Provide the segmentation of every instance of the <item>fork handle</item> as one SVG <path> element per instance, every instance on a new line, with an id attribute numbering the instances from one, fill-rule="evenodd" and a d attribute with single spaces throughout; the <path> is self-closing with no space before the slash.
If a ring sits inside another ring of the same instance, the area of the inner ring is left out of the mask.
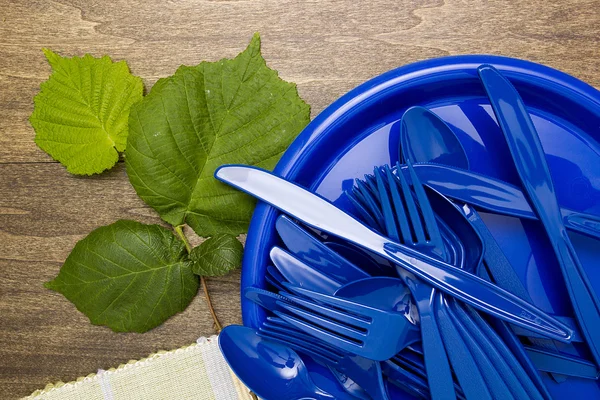
<path id="1" fill-rule="evenodd" d="M 413 295 L 415 299 L 419 314 L 424 361 L 430 393 L 433 400 L 455 400 L 456 396 L 454 388 L 454 383 L 446 351 L 444 345 L 434 313 L 434 303 L 437 293 L 435 289 L 421 282 L 414 281 L 408 284 L 414 287 Z"/>

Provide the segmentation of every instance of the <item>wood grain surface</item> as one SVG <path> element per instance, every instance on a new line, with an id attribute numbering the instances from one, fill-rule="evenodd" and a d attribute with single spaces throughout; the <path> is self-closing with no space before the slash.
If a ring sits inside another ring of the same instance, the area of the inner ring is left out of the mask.
<path id="1" fill-rule="evenodd" d="M 600 0 L 437 1 L 433 0 L 310 1 L 260 0 L 122 0 L 106 1 L 76 0 L 0 0 L 0 399 L 18 398 L 57 380 L 66 381 L 162 350 L 187 345 L 200 336 L 214 334 L 212 322 L 200 292 L 188 309 L 147 334 L 117 334 L 104 327 L 94 326 L 63 297 L 43 288 L 42 283 L 54 277 L 75 243 L 95 228 L 125 217 L 156 224 L 161 220 L 134 194 L 121 163 L 109 173 L 89 178 L 74 177 L 33 144 L 34 132 L 27 120 L 33 109 L 32 99 L 51 72 L 40 49 L 46 46 L 63 55 L 109 54 L 116 60 L 126 59 L 133 73 L 142 77 L 148 90 L 158 78 L 172 74 L 180 64 L 192 65 L 238 54 L 257 30 L 262 34 L 264 58 L 286 80 L 297 82 L 301 96 L 312 106 L 313 116 L 346 91 L 360 83 L 387 70 L 414 61 L 451 54 L 487 53 L 518 57 L 553 66 L 600 88 Z M 209 282 L 217 313 L 225 324 L 240 322 L 238 291 L 239 272 Z"/>

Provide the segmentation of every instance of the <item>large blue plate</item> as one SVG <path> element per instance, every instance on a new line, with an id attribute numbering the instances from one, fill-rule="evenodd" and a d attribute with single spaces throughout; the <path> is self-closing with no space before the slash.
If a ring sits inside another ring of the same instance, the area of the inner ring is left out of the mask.
<path id="1" fill-rule="evenodd" d="M 472 170 L 516 184 L 518 179 L 508 150 L 476 73 L 477 66 L 484 63 L 493 64 L 507 76 L 522 95 L 541 138 L 561 205 L 576 210 L 600 215 L 600 92 L 569 75 L 535 63 L 502 57 L 473 55 L 440 58 L 416 63 L 390 71 L 363 84 L 337 100 L 310 123 L 284 154 L 275 171 L 282 176 L 310 188 L 343 208 L 349 207 L 341 193 L 352 186 L 354 179 L 372 171 L 373 167 L 398 160 L 398 120 L 408 107 L 418 105 L 431 109 L 446 121 L 456 132 L 469 156 Z M 573 315 L 557 263 L 545 235 L 538 222 L 482 213 L 485 221 L 518 272 L 536 305 L 549 312 L 561 315 Z M 248 285 L 263 286 L 269 248 L 278 242 L 275 226 L 276 210 L 260 203 L 254 213 L 247 239 L 242 274 L 242 289 Z M 560 399 L 575 395 L 582 398 L 600 398 L 600 386 L 595 380 L 571 379 L 559 384 L 545 377 L 554 398 Z M 573 234 L 572 239 L 591 280 L 600 294 L 600 266 L 596 266 L 600 253 L 596 240 Z M 265 316 L 258 306 L 242 298 L 243 323 L 256 328 Z M 578 346 L 578 354 L 587 358 L 585 347 Z"/>

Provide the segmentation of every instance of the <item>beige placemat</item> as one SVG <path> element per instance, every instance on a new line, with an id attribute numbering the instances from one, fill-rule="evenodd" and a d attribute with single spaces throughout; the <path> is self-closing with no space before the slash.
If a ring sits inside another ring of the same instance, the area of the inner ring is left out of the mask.
<path id="1" fill-rule="evenodd" d="M 57 383 L 48 385 L 45 389 L 36 391 L 24 399 L 65 400 L 122 400 L 183 399 L 222 400 L 251 400 L 248 389 L 236 378 L 227 365 L 219 350 L 217 336 L 208 338 L 200 338 L 195 344 L 176 350 L 154 354 L 142 360 L 134 361 L 109 370 L 100 370 L 96 373 L 69 383 Z"/>

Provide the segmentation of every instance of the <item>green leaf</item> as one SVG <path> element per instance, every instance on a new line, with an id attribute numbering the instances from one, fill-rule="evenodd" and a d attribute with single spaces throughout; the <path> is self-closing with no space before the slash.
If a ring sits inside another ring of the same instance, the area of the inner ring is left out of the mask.
<path id="1" fill-rule="evenodd" d="M 119 153 L 125 150 L 129 128 L 128 121 L 131 106 L 143 98 L 143 87 L 141 79 L 130 74 L 127 64 L 123 61 L 113 63 L 109 57 L 95 58 L 88 54 L 83 57 L 64 58 L 48 49 L 43 49 L 53 71 L 49 79 L 41 84 L 41 91 L 34 99 L 35 108 L 30 121 L 36 133 L 35 141 L 37 145 L 55 159 L 65 165 L 70 173 L 88 175 L 101 172 L 112 167 L 118 161 Z"/>
<path id="2" fill-rule="evenodd" d="M 198 275 L 205 276 L 218 276 L 225 275 L 231 271 L 241 266 L 243 251 L 243 247 L 236 237 L 230 234 L 218 234 L 203 242 L 192 250 L 190 257 L 194 263 L 193 268 L 193 272 Z"/>
<path id="3" fill-rule="evenodd" d="M 260 52 L 260 37 L 255 35 L 247 49 L 231 60 L 226 59 L 216 62 L 204 62 L 194 67 L 181 66 L 173 76 L 158 81 L 144 100 L 133 107 L 130 116 L 130 133 L 126 158 L 127 171 L 131 182 L 140 197 L 157 211 L 165 221 L 175 226 L 187 223 L 198 235 L 207 237 L 222 232 L 238 234 L 246 230 L 255 202 L 248 196 L 217 181 L 213 176 L 215 169 L 222 164 L 233 163 L 249 164 L 271 169 L 291 142 L 309 121 L 309 107 L 298 95 L 295 84 L 282 81 L 275 71 L 268 68 Z"/>
<path id="4" fill-rule="evenodd" d="M 77 243 L 55 279 L 45 284 L 46 287 L 61 293 L 68 299 L 96 325 L 105 325 L 116 331 L 145 332 L 159 325 L 173 315 L 184 310 L 196 294 L 198 287 L 198 277 L 192 273 L 192 263 L 187 254 L 184 244 L 169 230 L 158 225 L 147 225 L 132 221 L 122 220 L 107 226 L 101 227 L 91 232 L 88 236 Z"/>

